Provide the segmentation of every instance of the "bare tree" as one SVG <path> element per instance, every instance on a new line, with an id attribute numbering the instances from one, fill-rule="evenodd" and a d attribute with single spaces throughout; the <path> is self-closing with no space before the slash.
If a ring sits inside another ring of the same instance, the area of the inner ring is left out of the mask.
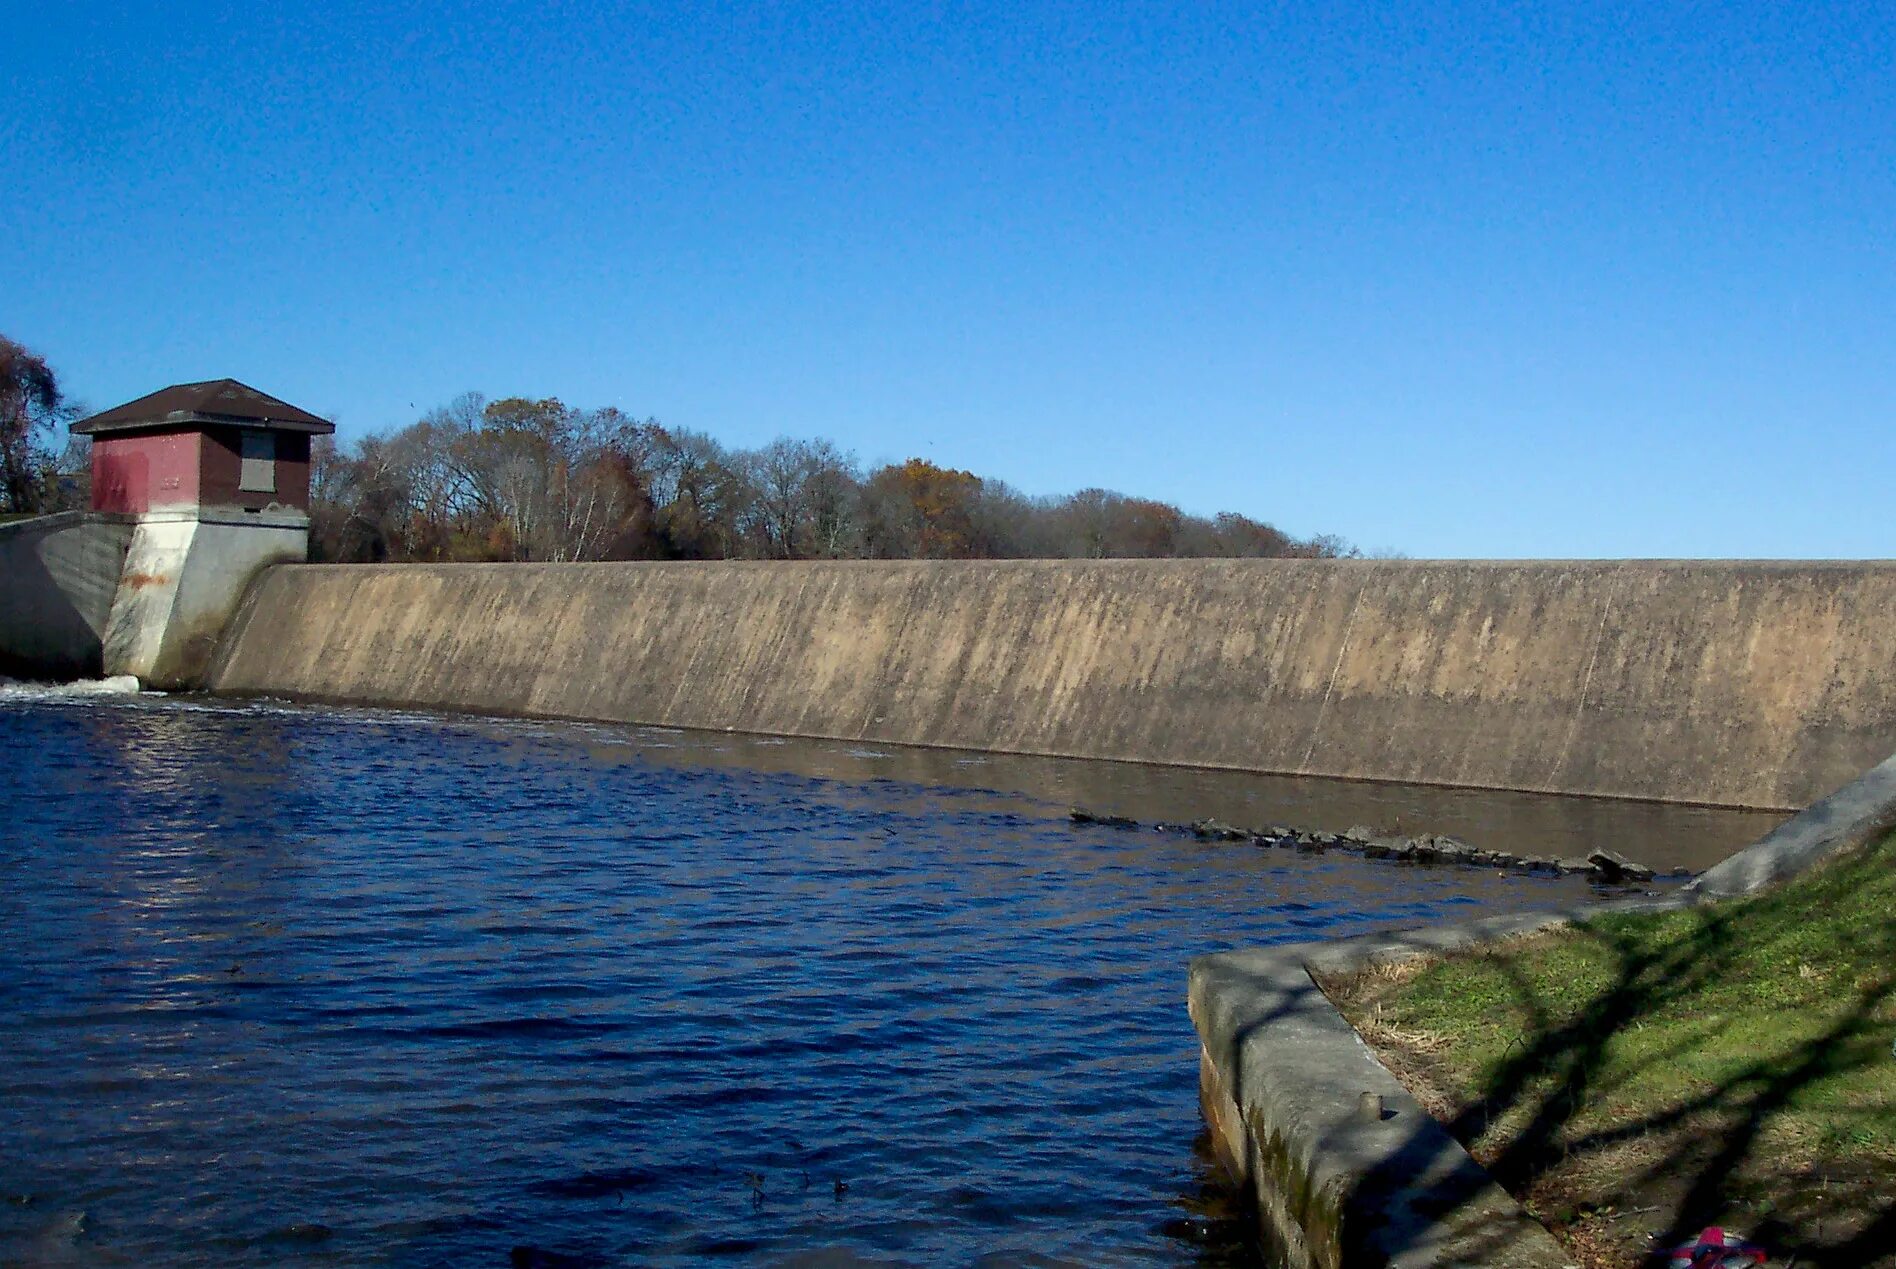
<path id="1" fill-rule="evenodd" d="M 779 438 L 761 449 L 739 456 L 737 465 L 745 472 L 755 502 L 754 521 L 758 525 L 765 553 L 776 558 L 805 558 L 816 555 L 836 556 L 852 532 L 858 482 L 852 460 L 826 440 L 807 441 Z"/>
<path id="2" fill-rule="evenodd" d="M 812 468 L 809 481 L 810 507 L 808 527 L 810 554 L 828 559 L 860 554 L 861 530 L 861 476 L 854 457 L 825 440 L 812 441 Z"/>
<path id="3" fill-rule="evenodd" d="M 664 432 L 656 449 L 657 489 L 670 496 L 657 498 L 661 529 L 671 553 L 682 558 L 724 558 L 733 554 L 741 536 L 740 521 L 747 502 L 748 485 L 725 450 L 709 436 L 681 429 Z"/>

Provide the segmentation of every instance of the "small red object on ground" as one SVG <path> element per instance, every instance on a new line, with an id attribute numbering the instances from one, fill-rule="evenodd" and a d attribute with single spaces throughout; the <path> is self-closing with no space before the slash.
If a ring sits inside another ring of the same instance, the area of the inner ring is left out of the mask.
<path id="1" fill-rule="evenodd" d="M 1764 1264 L 1768 1257 L 1762 1249 L 1726 1232 L 1723 1228 L 1714 1226 L 1702 1230 L 1695 1242 L 1675 1248 L 1670 1257 L 1670 1269 L 1733 1269 Z"/>

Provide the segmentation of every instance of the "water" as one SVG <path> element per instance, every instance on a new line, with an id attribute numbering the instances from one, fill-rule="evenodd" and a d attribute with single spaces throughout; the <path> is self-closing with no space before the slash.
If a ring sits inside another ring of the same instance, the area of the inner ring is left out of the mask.
<path id="1" fill-rule="evenodd" d="M 1662 870 L 1703 870 L 1765 834 L 1787 817 L 1784 812 L 1673 805 L 1619 799 L 1560 797 L 1496 790 L 1477 790 L 883 745 L 867 745 L 646 728 L 633 742 L 651 760 L 795 773 L 851 781 L 893 779 L 914 784 L 974 788 L 1024 794 L 1039 811 L 1051 803 L 1154 822 L 1185 824 L 1207 817 L 1252 828 L 1274 824 L 1336 832 L 1363 825 L 1388 833 L 1448 833 L 1480 846 L 1524 855 L 1583 856 L 1595 848 L 1607 847 Z"/>
<path id="2" fill-rule="evenodd" d="M 1183 1008 L 1185 961 L 1208 950 L 1580 900 L 1583 885 L 1294 854 L 1065 823 L 1075 770 L 1101 790 L 1164 781 L 1150 769 L 1059 767 L 627 728 L 454 719 L 141 697 L 62 698 L 12 688 L 0 701 L 0 1263 L 104 1265 L 642 1263 L 1246 1263 L 1250 1244 L 1204 1153 L 1195 1100 L 1196 1042 Z"/>

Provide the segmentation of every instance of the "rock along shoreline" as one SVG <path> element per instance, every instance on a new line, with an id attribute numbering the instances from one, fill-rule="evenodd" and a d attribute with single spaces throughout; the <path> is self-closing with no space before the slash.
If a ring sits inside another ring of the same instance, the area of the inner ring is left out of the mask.
<path id="1" fill-rule="evenodd" d="M 1367 826 L 1356 826 L 1339 833 L 1276 825 L 1260 829 L 1245 828 L 1209 818 L 1188 823 L 1142 822 L 1128 817 L 1097 813 L 1076 806 L 1069 811 L 1069 820 L 1076 825 L 1091 825 L 1130 831 L 1145 830 L 1191 836 L 1203 841 L 1242 842 L 1260 847 L 1318 854 L 1333 850 L 1396 863 L 1488 868 L 1539 877 L 1586 875 L 1594 886 L 1619 890 L 1658 880 L 1684 881 L 1696 874 L 1684 869 L 1662 872 L 1609 850 L 1597 849 L 1582 857 L 1523 855 L 1481 848 L 1453 836 L 1434 834 L 1411 836 L 1381 833 Z"/>

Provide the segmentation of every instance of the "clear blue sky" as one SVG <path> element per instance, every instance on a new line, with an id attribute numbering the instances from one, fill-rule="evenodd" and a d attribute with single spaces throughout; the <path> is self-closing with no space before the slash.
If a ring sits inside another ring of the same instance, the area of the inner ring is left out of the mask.
<path id="1" fill-rule="evenodd" d="M 468 389 L 616 406 L 740 444 L 824 434 L 872 462 L 917 454 L 1046 494 L 1097 484 L 1423 556 L 1892 556 L 1896 500 L 1896 9 L 1775 3 L 1335 6 L 1045 4 L 758 5 L 186 3 L 85 6 L 8 0 L 0 125 L 0 330 L 49 357 L 71 393 L 100 409 L 170 382 L 229 375 L 339 419 L 345 437 L 400 424 Z"/>

